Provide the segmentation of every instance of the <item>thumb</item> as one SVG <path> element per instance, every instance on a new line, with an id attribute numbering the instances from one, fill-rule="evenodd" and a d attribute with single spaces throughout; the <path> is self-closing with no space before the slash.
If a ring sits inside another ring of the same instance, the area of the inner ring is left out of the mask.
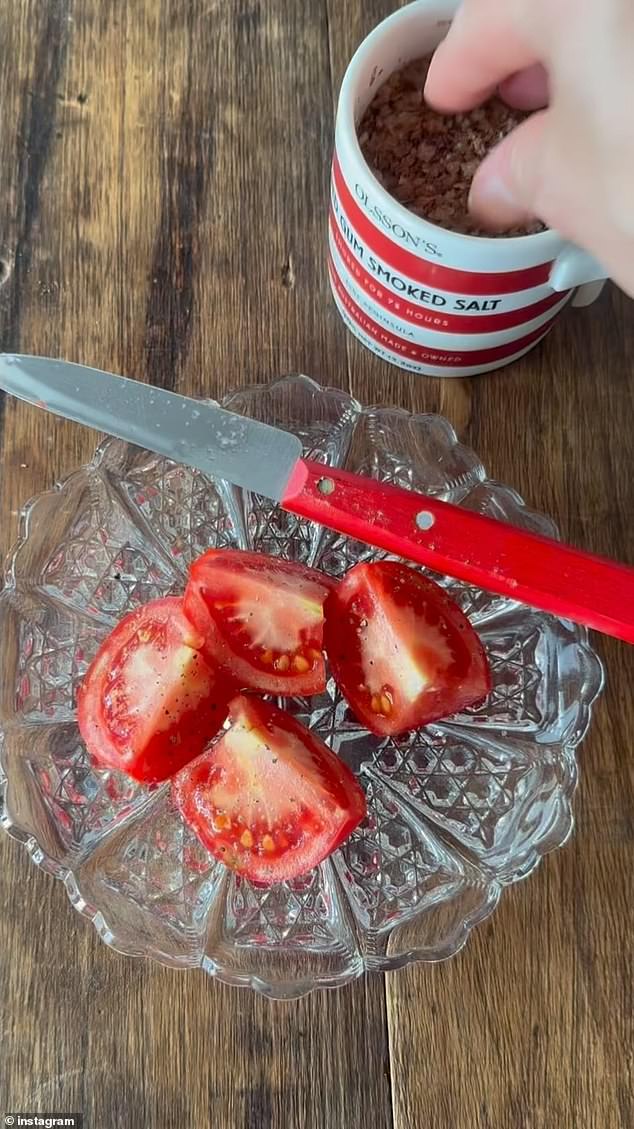
<path id="1" fill-rule="evenodd" d="M 549 110 L 532 115 L 523 122 L 489 153 L 476 172 L 470 192 L 469 207 L 474 216 L 487 227 L 500 230 L 517 226 L 535 218 L 541 218 L 536 211 L 539 198 L 542 194 L 545 141 L 549 117 Z"/>

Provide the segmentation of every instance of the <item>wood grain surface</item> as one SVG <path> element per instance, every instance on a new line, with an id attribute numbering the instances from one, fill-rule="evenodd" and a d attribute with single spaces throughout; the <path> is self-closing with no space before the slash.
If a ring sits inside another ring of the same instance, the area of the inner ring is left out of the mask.
<path id="1" fill-rule="evenodd" d="M 535 506 L 555 515 L 569 540 L 634 563 L 634 323 L 632 303 L 610 288 L 590 311 L 570 312 L 542 347 L 509 370 L 472 380 L 438 381 L 403 374 L 375 359 L 347 336 L 329 298 L 325 258 L 327 189 L 334 99 L 347 60 L 360 39 L 394 4 L 381 0 L 0 0 L 0 348 L 65 356 L 194 393 L 216 394 L 233 385 L 300 369 L 369 401 L 445 413 L 495 476 L 515 486 Z M 113 954 L 70 906 L 62 889 L 5 836 L 0 839 L 0 1110 L 83 1111 L 89 1129 L 199 1127 L 238 1129 L 628 1129 L 634 1126 L 632 996 L 634 929 L 634 649 L 602 641 L 609 682 L 582 753 L 576 836 L 528 881 L 508 892 L 499 909 L 454 961 L 360 981 L 346 988 L 281 1006 L 194 974 L 173 972 Z M 22 503 L 90 456 L 95 435 L 8 401 L 1 414 L 1 547 L 10 547 Z"/>

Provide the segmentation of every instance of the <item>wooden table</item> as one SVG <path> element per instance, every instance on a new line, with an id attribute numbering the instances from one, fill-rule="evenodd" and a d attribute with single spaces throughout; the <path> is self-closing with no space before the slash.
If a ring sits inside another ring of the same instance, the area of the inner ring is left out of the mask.
<path id="1" fill-rule="evenodd" d="M 569 313 L 543 347 L 506 372 L 476 379 L 441 382 L 402 374 L 373 358 L 347 336 L 329 297 L 325 260 L 326 210 L 334 99 L 346 61 L 365 32 L 394 5 L 386 0 L 0 0 L 1 75 L 0 80 L 0 348 L 66 356 L 192 393 L 217 394 L 229 386 L 301 369 L 362 399 L 445 413 L 497 478 L 516 486 L 534 506 L 555 515 L 568 539 L 634 563 L 634 327 L 632 305 L 613 288 L 590 311 Z M 199 1126 L 221 1129 L 630 1129 L 634 1124 L 633 1070 L 634 804 L 634 650 L 602 640 L 609 684 L 582 752 L 576 836 L 528 881 L 510 890 L 493 918 L 473 935 L 464 953 L 448 963 L 363 979 L 346 988 L 281 1006 L 189 973 L 177 973 L 115 955 L 72 910 L 62 890 L 3 835 L 0 844 L 0 1110 L 83 1111 L 89 1128 Z M 89 457 L 95 436 L 71 425 L 55 428 L 37 411 L 6 401 L 2 417 L 2 547 L 14 539 L 20 504 Z"/>

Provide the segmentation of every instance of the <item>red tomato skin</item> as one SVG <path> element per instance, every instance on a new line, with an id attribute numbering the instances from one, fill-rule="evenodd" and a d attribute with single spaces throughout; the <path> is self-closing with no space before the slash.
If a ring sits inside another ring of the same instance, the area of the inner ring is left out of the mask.
<path id="1" fill-rule="evenodd" d="M 329 596 L 325 605 L 324 641 L 331 669 L 340 689 L 358 720 L 377 736 L 397 736 L 454 714 L 485 699 L 491 689 L 491 675 L 486 652 L 477 634 L 462 611 L 442 587 L 401 562 L 381 561 L 354 566 Z M 377 594 L 383 588 L 387 594 L 396 594 L 404 606 L 426 608 L 435 621 L 433 627 L 442 622 L 456 650 L 455 668 L 439 678 L 439 684 L 430 692 L 424 691 L 417 701 L 404 708 L 400 708 L 397 686 L 391 714 L 387 716 L 372 710 L 370 694 L 360 692 L 364 673 L 359 660 L 361 624 L 376 613 Z"/>
<path id="2" fill-rule="evenodd" d="M 226 672 L 229 678 L 240 688 L 278 695 L 300 697 L 311 696 L 324 692 L 326 683 L 326 669 L 323 653 L 323 621 L 310 645 L 312 666 L 306 671 L 295 671 L 290 663 L 286 670 L 267 669 L 237 651 L 212 614 L 206 596 L 214 594 L 214 578 L 218 577 L 218 569 L 231 570 L 236 588 L 245 569 L 270 569 L 272 575 L 279 572 L 284 576 L 317 584 L 323 590 L 323 602 L 336 583 L 325 574 L 301 564 L 242 550 L 210 550 L 192 563 L 184 600 L 185 615 L 205 639 L 204 649 L 210 659 Z M 271 600 L 276 599 L 273 590 Z"/>
<path id="3" fill-rule="evenodd" d="M 215 736 L 226 718 L 229 700 L 236 689 L 213 667 L 199 650 L 203 641 L 183 614 L 181 598 L 165 596 L 137 609 L 123 618 L 104 641 L 85 676 L 77 696 L 77 724 L 91 758 L 97 766 L 121 771 L 142 784 L 155 784 L 167 779 L 198 755 Z M 135 745 L 133 733 L 126 747 L 117 741 L 108 723 L 102 695 L 106 677 L 124 648 L 149 620 L 171 632 L 175 646 L 179 642 L 197 651 L 197 668 L 209 681 L 213 688 L 213 697 L 191 709 L 184 709 L 164 731 L 149 736 L 142 746 Z"/>
<path id="4" fill-rule="evenodd" d="M 278 850 L 271 856 L 243 846 L 238 837 L 220 831 L 212 824 L 219 814 L 210 797 L 214 775 L 220 771 L 231 773 L 226 761 L 222 761 L 222 735 L 209 750 L 182 770 L 172 782 L 172 800 L 184 819 L 212 855 L 242 876 L 258 884 L 267 886 L 299 877 L 318 865 L 350 836 L 367 814 L 365 795 L 357 780 L 345 764 L 314 735 L 284 711 L 258 699 L 240 695 L 232 701 L 229 708 L 231 726 L 246 721 L 274 736 L 276 730 L 285 732 L 301 742 L 313 760 L 321 781 L 327 781 L 332 804 L 332 826 L 320 829 L 314 838 L 310 839 L 310 828 L 298 849 Z M 297 784 L 301 787 L 301 766 L 298 766 Z M 273 740 L 269 751 L 273 755 L 278 751 Z M 310 826 L 310 812 L 302 821 Z"/>

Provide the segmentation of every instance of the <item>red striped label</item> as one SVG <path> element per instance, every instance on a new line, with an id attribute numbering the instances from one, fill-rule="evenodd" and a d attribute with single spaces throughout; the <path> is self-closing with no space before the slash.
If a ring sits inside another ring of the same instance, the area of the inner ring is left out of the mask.
<path id="1" fill-rule="evenodd" d="M 407 359 L 442 367 L 470 367 L 484 365 L 498 361 L 518 353 L 540 340 L 552 327 L 554 319 L 527 335 L 505 345 L 477 350 L 464 350 L 453 352 L 431 348 L 414 343 L 387 330 L 362 310 L 348 293 L 336 270 L 332 256 L 328 256 L 331 281 L 336 294 L 344 308 L 358 327 L 384 347 Z"/>
<path id="2" fill-rule="evenodd" d="M 438 332 L 481 333 L 508 329 L 530 322 L 567 298 L 570 292 L 561 293 L 555 292 L 540 301 L 518 309 L 496 314 L 465 315 L 446 313 L 431 309 L 413 300 L 404 300 L 383 286 L 376 278 L 369 274 L 352 253 L 336 222 L 336 218 L 331 208 L 330 219 L 330 230 L 338 252 L 344 264 L 352 276 L 372 299 L 393 316 L 425 329 Z"/>
<path id="3" fill-rule="evenodd" d="M 459 270 L 441 265 L 422 258 L 405 249 L 381 232 L 370 220 L 355 200 L 345 181 L 336 154 L 332 168 L 333 182 L 342 208 L 351 226 L 370 249 L 392 267 L 404 273 L 413 280 L 424 285 L 450 292 L 478 296 L 483 296 L 494 293 L 509 294 L 547 284 L 552 266 L 552 261 L 528 268 L 507 272 L 482 272 Z"/>

